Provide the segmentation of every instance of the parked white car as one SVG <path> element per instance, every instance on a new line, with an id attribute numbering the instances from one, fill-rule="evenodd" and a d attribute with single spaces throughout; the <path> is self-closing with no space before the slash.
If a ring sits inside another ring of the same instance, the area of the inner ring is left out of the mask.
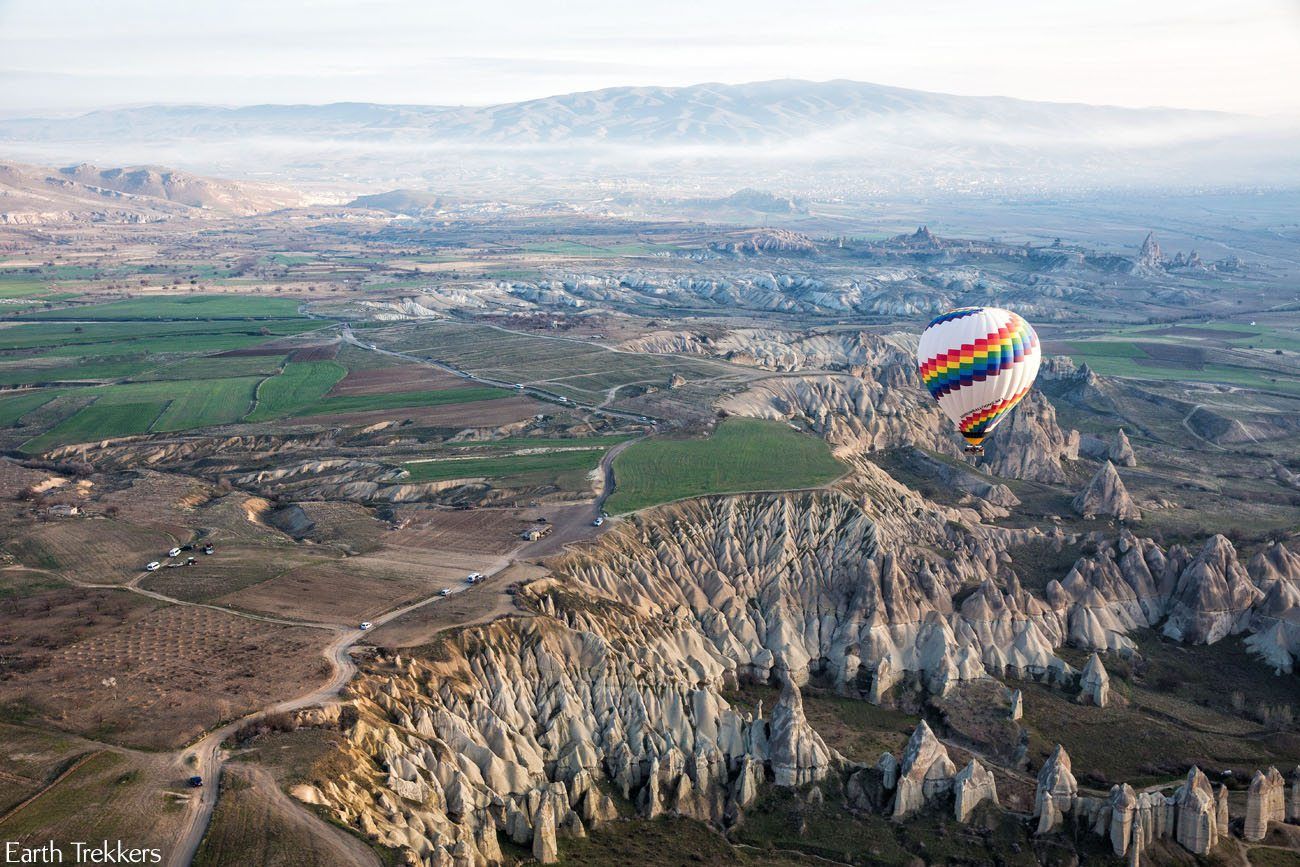
<path id="1" fill-rule="evenodd" d="M 364 631 L 372 628 L 373 624 L 369 621 L 364 621 L 360 623 L 359 628 Z"/>
<path id="2" fill-rule="evenodd" d="M 145 570 L 150 572 L 158 570 L 161 566 L 161 563 L 157 561 L 151 561 L 145 565 Z"/>
<path id="3" fill-rule="evenodd" d="M 181 553 L 181 549 L 178 547 L 172 547 L 167 553 L 167 557 L 178 557 Z"/>
<path id="4" fill-rule="evenodd" d="M 451 588 L 444 588 L 440 591 L 440 595 L 445 597 L 451 595 L 452 591 Z"/>

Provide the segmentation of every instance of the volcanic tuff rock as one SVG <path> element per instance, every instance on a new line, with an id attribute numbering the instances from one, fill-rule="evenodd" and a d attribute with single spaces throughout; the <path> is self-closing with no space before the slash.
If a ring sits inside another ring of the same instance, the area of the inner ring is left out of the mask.
<path id="1" fill-rule="evenodd" d="M 1251 781 L 1247 795 L 1247 809 L 1243 834 L 1246 840 L 1257 842 L 1264 839 L 1270 822 L 1284 822 L 1286 818 L 1286 787 L 1285 780 L 1275 767 L 1270 767 L 1265 771 L 1257 771 Z"/>
<path id="2" fill-rule="evenodd" d="M 1000 533 L 963 532 L 956 510 L 945 510 L 912 494 L 865 460 L 851 482 L 836 492 L 730 498 L 689 503 L 637 517 L 561 561 L 557 572 L 587 595 L 616 600 L 648 615 L 685 617 L 747 674 L 761 680 L 783 671 L 800 683 L 815 668 L 848 691 L 867 681 L 871 695 L 884 696 L 901 678 L 919 678 L 932 693 L 942 693 L 954 683 L 1013 668 L 1025 675 L 1050 679 L 1073 678 L 1073 673 L 1050 649 L 1064 637 L 1064 620 L 1009 579 L 1006 593 L 988 581 L 955 612 L 950 594 L 966 580 L 997 573 L 1000 548 L 1012 540 Z M 953 551 L 950 558 L 935 557 L 932 545 Z M 748 599 L 764 599 L 762 606 L 747 606 Z"/>
<path id="3" fill-rule="evenodd" d="M 737 233 L 711 243 L 711 248 L 717 251 L 739 255 L 751 255 L 768 254 L 804 256 L 817 254 L 816 244 L 806 236 L 794 231 L 777 228 L 766 228 Z"/>
<path id="4" fill-rule="evenodd" d="M 1123 647 L 1125 630 L 1159 622 L 1171 605 L 1195 606 L 1203 571 L 1242 569 L 1226 540 L 1209 542 L 1199 558 L 1121 532 L 1038 599 L 1001 568 L 1008 545 L 1043 536 L 985 527 L 972 514 L 927 503 L 864 460 L 852 459 L 856 472 L 833 491 L 715 498 L 677 504 L 638 516 L 557 559 L 550 576 L 521 587 L 516 599 L 533 614 L 451 633 L 421 659 L 378 658 L 353 685 L 358 722 L 345 732 L 352 771 L 296 793 L 330 809 L 334 818 L 431 864 L 457 851 L 490 852 L 498 832 L 549 857 L 551 832 L 577 834 L 617 813 L 597 782 L 607 780 L 647 817 L 670 811 L 720 824 L 737 820 L 768 776 L 783 785 L 801 785 L 841 773 L 842 761 L 806 722 L 797 685 L 816 671 L 845 692 L 888 700 L 900 679 L 941 695 L 957 682 L 1012 670 L 1066 684 L 1080 680 L 1051 650 L 1074 635 Z M 1065 750 L 1059 749 L 1041 771 L 1034 809 L 1044 832 L 1073 817 L 1115 842 L 1175 837 L 1199 849 L 1217 833 L 1222 799 L 1204 797 L 1196 778 L 1173 799 L 1145 792 L 1132 804 L 1123 788 L 1109 799 L 1080 797 Z M 900 763 L 893 756 L 851 774 L 845 794 L 859 809 L 886 809 L 894 787 L 892 813 L 902 816 L 951 793 L 962 814 L 993 794 L 978 766 L 961 775 L 927 724 L 920 723 Z M 731 706 L 722 693 L 743 678 L 782 681 L 782 697 L 768 713 Z M 1258 557 L 1258 574 L 1282 582 L 1295 557 L 1281 548 Z M 1103 673 L 1099 661 L 1084 678 L 1095 697 Z M 978 580 L 977 588 L 955 607 L 951 593 Z"/>
<path id="5" fill-rule="evenodd" d="M 1081 689 L 1080 700 L 1085 701 L 1099 707 L 1105 707 L 1109 699 L 1109 677 L 1097 653 L 1094 652 L 1081 673 L 1080 682 Z"/>
<path id="6" fill-rule="evenodd" d="M 1300 607 L 1300 559 L 1278 542 L 1253 557 L 1249 569 L 1243 568 L 1231 543 L 1220 534 L 1209 538 L 1195 556 L 1179 545 L 1166 552 L 1149 539 L 1138 538 L 1124 529 L 1114 541 L 1100 541 L 1095 555 L 1080 558 L 1062 581 L 1050 581 L 1044 594 L 1051 607 L 1066 619 L 1068 640 L 1079 647 L 1125 653 L 1134 648 L 1126 633 L 1142 627 L 1161 628 L 1168 638 L 1196 643 L 1213 643 L 1230 634 L 1254 630 L 1246 645 L 1280 671 L 1290 671 L 1295 653 L 1300 652 L 1300 627 L 1293 615 Z"/>
<path id="7" fill-rule="evenodd" d="M 1077 495 L 1071 503 L 1075 511 L 1087 518 L 1099 516 L 1112 516 L 1125 521 L 1140 521 L 1141 514 L 1127 492 L 1119 475 L 1111 461 L 1107 460 L 1094 476 L 1086 488 Z"/>
<path id="8" fill-rule="evenodd" d="M 1000 477 L 1023 479 L 1062 485 L 1068 480 L 1061 461 L 1075 461 L 1079 455 L 1079 435 L 1077 431 L 1063 432 L 1057 422 L 1055 410 L 1045 396 L 1036 389 L 1032 389 L 1011 414 L 998 426 L 985 442 L 985 454 L 980 467 Z"/>
<path id="9" fill-rule="evenodd" d="M 905 748 L 898 778 L 893 813 L 894 819 L 901 819 L 919 810 L 928 803 L 951 791 L 956 768 L 943 745 L 923 719 L 915 728 Z"/>
<path id="10" fill-rule="evenodd" d="M 433 661 L 396 657 L 371 663 L 353 687 L 359 719 L 346 735 L 355 770 L 295 794 L 328 806 L 339 821 L 358 827 L 382 843 L 430 860 L 441 851 L 472 845 L 481 853 L 483 839 L 500 829 L 518 843 L 531 843 L 539 861 L 554 858 L 555 833 L 577 833 L 614 815 L 613 806 L 593 781 L 596 775 L 606 777 L 648 817 L 671 811 L 716 823 L 752 801 L 768 767 L 780 786 L 818 781 L 842 761 L 806 724 L 797 687 L 788 680 L 770 718 L 732 708 L 719 693 L 736 679 L 736 667 L 700 634 L 678 623 L 639 616 L 623 605 L 577 597 L 550 578 L 520 592 L 538 616 L 493 623 L 445 640 Z M 378 766 L 384 772 L 377 779 L 368 769 Z"/>
<path id="11" fill-rule="evenodd" d="M 803 345 L 793 360 L 826 363 L 841 357 L 850 368 L 844 373 L 772 378 L 762 381 L 743 392 L 723 398 L 718 405 L 723 411 L 737 415 L 788 420 L 802 420 L 838 448 L 861 452 L 912 444 L 957 455 L 956 441 L 949 424 L 926 394 L 917 373 L 911 347 L 904 343 L 868 334 L 858 334 L 847 343 L 829 343 L 813 339 Z"/>
<path id="12" fill-rule="evenodd" d="M 1211 644 L 1230 634 L 1241 632 L 1249 626 L 1253 615 L 1252 606 L 1263 599 L 1263 595 L 1239 561 L 1231 542 L 1220 534 L 1210 538 L 1193 561 L 1182 571 L 1171 595 L 1169 615 L 1162 630 L 1165 635 L 1175 640 Z"/>
<path id="13" fill-rule="evenodd" d="M 988 801 L 997 806 L 998 800 L 995 778 L 992 773 L 981 764 L 978 759 L 972 759 L 966 767 L 955 776 L 953 783 L 955 818 L 960 822 L 968 822 L 975 808 L 981 803 Z"/>
<path id="14" fill-rule="evenodd" d="M 973 504 L 983 519 L 988 520 L 1009 515 L 1011 509 L 1021 502 L 1006 485 L 993 482 L 976 470 L 963 464 L 955 466 L 933 457 L 916 447 L 903 451 L 902 457 L 910 467 L 922 474 L 935 479 L 945 487 L 962 493 L 961 504 Z"/>
<path id="15" fill-rule="evenodd" d="M 1176 839 L 1185 848 L 1197 854 L 1206 854 L 1218 844 L 1218 802 L 1208 780 L 1199 768 L 1193 767 L 1189 771 L 1186 783 L 1175 792 L 1174 800 L 1177 808 Z"/>
<path id="16" fill-rule="evenodd" d="M 1138 793 L 1128 784 L 1113 785 L 1106 798 L 1080 795 L 1070 767 L 1069 756 L 1059 744 L 1038 775 L 1034 813 L 1039 819 L 1038 834 L 1053 832 L 1069 818 L 1079 827 L 1109 839 L 1116 856 L 1129 855 L 1129 864 L 1138 863 L 1141 853 L 1156 840 L 1172 839 L 1196 855 L 1206 855 L 1228 831 L 1227 790 L 1221 785 L 1216 793 L 1204 774 L 1193 765 L 1184 783 L 1169 797 L 1156 790 Z M 1281 821 L 1281 777 L 1272 768 L 1270 773 L 1257 773 L 1250 792 L 1255 812 L 1247 816 L 1247 840 L 1270 821 Z"/>
<path id="17" fill-rule="evenodd" d="M 1059 743 L 1050 757 L 1040 770 L 1037 780 L 1033 816 L 1040 818 L 1036 833 L 1043 834 L 1055 830 L 1061 823 L 1063 815 L 1069 812 L 1077 795 L 1078 785 L 1072 771 L 1070 757 Z"/>
<path id="18" fill-rule="evenodd" d="M 1297 766 L 1292 772 L 1288 799 L 1287 804 L 1287 820 L 1293 822 L 1300 821 L 1300 766 Z"/>
<path id="19" fill-rule="evenodd" d="M 853 371 L 887 362 L 900 365 L 911 363 L 911 338 L 882 336 L 866 331 L 795 332 L 776 329 L 736 328 L 716 335 L 689 331 L 655 331 L 627 341 L 618 346 L 622 350 L 655 353 L 683 353 L 715 356 L 735 363 L 782 371 Z M 902 350 L 902 354 L 882 359 L 892 349 Z"/>
<path id="20" fill-rule="evenodd" d="M 534 281 L 498 281 L 431 285 L 423 290 L 417 301 L 428 309 L 444 312 L 460 309 L 561 307 L 566 308 L 635 304 L 649 308 L 670 307 L 745 309 L 816 314 L 841 314 L 859 312 L 880 315 L 923 317 L 956 307 L 954 293 L 934 286 L 940 275 L 892 265 L 860 268 L 852 279 L 816 273 L 746 269 L 705 275 L 683 274 L 678 270 L 644 268 L 615 275 L 586 273 L 550 277 Z M 1009 290 L 1019 309 L 1029 315 L 1041 314 L 1043 289 L 1023 290 L 971 269 L 970 277 L 980 276 L 981 287 L 953 285 L 954 291 Z M 784 246 L 789 250 L 776 255 L 801 256 L 801 242 L 772 239 L 736 241 L 739 248 L 752 253 L 761 245 L 765 254 Z M 688 253 L 696 258 L 717 258 L 720 254 L 711 250 Z M 647 342 L 646 351 L 662 351 Z M 779 262 L 783 266 L 794 265 L 789 259 Z"/>
<path id="21" fill-rule="evenodd" d="M 1127 467 L 1134 467 L 1138 464 L 1130 442 L 1124 430 L 1120 427 L 1117 431 L 1115 443 L 1110 447 L 1109 458 L 1116 465 Z"/>
<path id="22" fill-rule="evenodd" d="M 1151 269 L 1160 268 L 1164 260 L 1162 251 L 1153 233 L 1149 232 L 1146 236 L 1140 248 L 1135 261 L 1138 266 Z"/>
<path id="23" fill-rule="evenodd" d="M 722 398 L 718 408 L 735 415 L 803 421 L 837 447 L 859 452 L 913 445 L 956 456 L 959 452 L 952 426 L 927 396 L 915 368 L 915 336 L 836 331 L 809 335 L 765 329 L 734 329 L 716 337 L 692 332 L 655 332 L 623 346 L 638 351 L 702 353 L 725 358 L 734 362 L 788 371 L 809 370 L 808 376 L 765 379 L 743 392 Z M 1034 389 L 988 439 L 982 468 L 1000 476 L 1064 484 L 1063 460 L 1078 460 L 1079 434 L 1060 430 L 1054 409 L 1042 393 Z"/>
<path id="24" fill-rule="evenodd" d="M 798 687 L 788 677 L 783 680 L 781 697 L 772 714 L 768 744 L 768 753 L 776 784 L 787 787 L 800 786 L 823 778 L 833 763 L 833 755 L 816 732 L 809 726 L 803 712 L 802 701 Z"/>

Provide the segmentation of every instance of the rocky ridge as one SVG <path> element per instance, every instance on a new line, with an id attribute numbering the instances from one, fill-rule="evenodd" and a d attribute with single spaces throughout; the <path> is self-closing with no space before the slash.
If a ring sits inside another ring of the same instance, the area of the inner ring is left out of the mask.
<path id="1" fill-rule="evenodd" d="M 928 726 L 919 724 L 901 759 L 889 755 L 872 768 L 853 766 L 827 747 L 803 715 L 799 686 L 814 675 L 852 696 L 887 704 L 1012 671 L 1061 685 L 1105 705 L 1107 678 L 1098 656 L 1079 674 L 1054 655 L 1053 648 L 1067 642 L 1124 651 L 1127 630 L 1171 618 L 1189 640 L 1207 640 L 1252 622 L 1254 595 L 1216 597 L 1218 586 L 1295 585 L 1294 556 L 1280 547 L 1257 559 L 1255 579 L 1239 566 L 1227 540 L 1212 539 L 1197 556 L 1123 533 L 1037 597 L 1023 589 L 1004 562 L 1007 546 L 1038 532 L 985 528 L 971 510 L 947 509 L 927 502 L 863 460 L 854 476 L 834 491 L 692 500 L 644 514 L 560 558 L 551 575 L 522 587 L 517 598 L 531 614 L 456 632 L 419 658 L 381 657 L 352 686 L 357 721 L 347 730 L 350 773 L 295 792 L 378 841 L 410 853 L 411 864 L 491 863 L 497 833 L 531 847 L 541 861 L 555 858 L 557 836 L 574 835 L 619 813 L 607 786 L 643 817 L 671 812 L 723 825 L 738 819 L 765 782 L 800 787 L 845 774 L 849 801 L 901 817 L 949 798 L 959 819 L 997 795 L 990 773 L 977 762 L 959 770 Z M 1073 817 L 1131 849 L 1137 841 L 1168 837 L 1197 852 L 1218 834 L 1219 801 L 1194 779 L 1173 801 L 1121 787 L 1103 800 L 1079 795 L 1063 750 L 1041 772 L 1037 814 L 1044 833 Z M 781 698 L 771 709 L 735 707 L 722 694 L 745 680 L 781 682 Z M 978 587 L 956 605 L 953 592 L 974 582 Z"/>

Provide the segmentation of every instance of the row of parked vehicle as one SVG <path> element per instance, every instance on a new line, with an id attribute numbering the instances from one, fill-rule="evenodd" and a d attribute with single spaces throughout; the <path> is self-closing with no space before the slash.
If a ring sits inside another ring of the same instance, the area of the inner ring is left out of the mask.
<path id="1" fill-rule="evenodd" d="M 206 543 L 201 546 L 190 544 L 172 548 L 164 555 L 169 559 L 180 557 L 184 553 L 202 549 L 203 554 L 210 555 L 215 552 L 214 546 L 210 543 Z M 168 568 L 175 568 L 184 566 L 193 565 L 197 562 L 197 558 L 192 555 L 179 562 L 169 562 L 164 565 Z M 151 561 L 145 565 L 145 571 L 152 572 L 164 567 L 162 561 Z"/>

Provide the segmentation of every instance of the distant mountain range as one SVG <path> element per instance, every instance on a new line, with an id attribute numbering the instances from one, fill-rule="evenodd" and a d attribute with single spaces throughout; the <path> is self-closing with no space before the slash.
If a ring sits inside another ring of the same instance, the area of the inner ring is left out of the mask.
<path id="1" fill-rule="evenodd" d="M 391 181 L 439 181 L 454 159 L 458 172 L 475 176 L 501 169 L 501 159 L 545 161 L 534 169 L 549 175 L 639 172 L 668 166 L 697 173 L 734 171 L 740 163 L 823 172 L 830 166 L 861 170 L 882 183 L 931 170 L 938 185 L 1016 183 L 1157 182 L 1222 168 L 1210 183 L 1256 180 L 1288 162 L 1294 140 L 1260 128 L 1250 119 L 1222 113 L 1033 102 L 999 97 L 954 96 L 858 82 L 782 80 L 739 85 L 704 84 L 687 87 L 622 87 L 484 107 L 364 104 L 215 106 L 155 106 L 97 111 L 74 118 L 0 120 L 0 151 L 62 159 L 116 158 L 132 147 L 146 159 L 210 171 L 266 174 L 321 180 L 333 174 L 359 175 L 393 188 Z"/>
<path id="2" fill-rule="evenodd" d="M 592 141 L 668 144 L 757 144 L 802 138 L 814 132 L 909 115 L 1043 132 L 1091 135 L 1099 124 L 1156 125 L 1173 121 L 1224 122 L 1233 116 L 1218 113 L 1162 109 L 1138 109 L 1025 101 L 1009 98 L 956 96 L 843 80 L 824 82 L 781 80 L 738 85 L 703 84 L 686 87 L 621 87 L 483 107 L 465 107 L 347 103 L 320 105 L 263 105 L 229 108 L 204 105 L 156 106 L 99 111 L 62 119 L 19 119 L 0 122 L 0 141 L 44 140 L 97 141 L 120 136 L 217 137 L 319 134 L 375 141 L 417 138 L 436 141 L 529 144 Z"/>
<path id="3" fill-rule="evenodd" d="M 162 167 L 147 166 L 101 169 L 85 163 L 56 170 L 10 162 L 0 162 L 0 224 L 39 224 L 53 222 L 139 222 L 253 214 L 302 204 L 302 196 L 288 189 L 262 184 L 213 179 Z"/>

